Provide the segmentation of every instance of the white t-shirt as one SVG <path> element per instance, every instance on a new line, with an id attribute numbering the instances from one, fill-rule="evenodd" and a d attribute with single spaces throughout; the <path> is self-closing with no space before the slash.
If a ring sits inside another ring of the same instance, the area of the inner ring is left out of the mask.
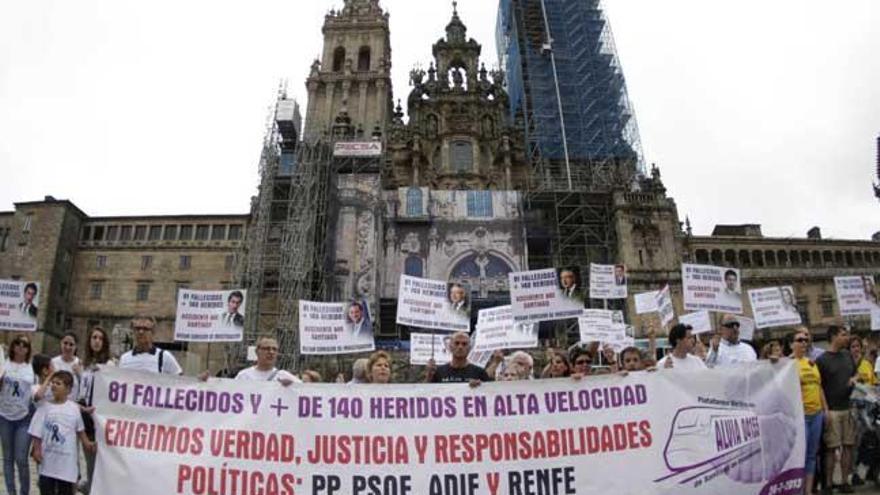
<path id="1" fill-rule="evenodd" d="M 686 355 L 683 359 L 676 358 L 672 353 L 669 353 L 657 363 L 656 367 L 660 370 L 665 369 L 665 367 L 667 360 L 671 360 L 673 364 L 672 369 L 693 371 L 706 369 L 706 366 L 703 361 L 699 358 L 690 354 Z"/>
<path id="2" fill-rule="evenodd" d="M 68 371 L 73 375 L 74 381 L 73 385 L 70 391 L 70 396 L 73 400 L 79 397 L 79 392 L 80 376 L 74 370 L 74 365 L 81 365 L 79 358 L 75 356 L 72 362 L 65 362 L 60 354 L 51 359 L 51 364 L 53 372 L 58 371 Z"/>
<path id="3" fill-rule="evenodd" d="M 269 381 L 270 377 L 276 381 L 280 381 L 283 379 L 290 380 L 296 383 L 302 383 L 302 380 L 288 372 L 284 370 L 278 370 L 276 367 L 266 371 L 261 371 L 256 368 L 256 365 L 242 370 L 235 377 L 236 380 L 254 381 Z M 275 376 L 271 377 L 274 372 Z"/>
<path id="4" fill-rule="evenodd" d="M 745 362 L 752 362 L 757 360 L 757 356 L 752 346 L 740 340 L 737 344 L 730 344 L 727 340 L 721 339 L 717 352 L 710 348 L 709 352 L 706 359 L 706 365 L 711 368 L 717 366 L 723 366 Z"/>
<path id="5" fill-rule="evenodd" d="M 28 432 L 33 437 L 42 439 L 42 450 L 43 460 L 39 467 L 39 475 L 68 482 L 75 483 L 78 477 L 78 460 L 77 437 L 78 433 L 84 431 L 84 426 L 78 405 L 69 400 L 62 404 L 51 402 L 45 404 L 37 410 L 31 422 Z"/>
<path id="6" fill-rule="evenodd" d="M 36 381 L 31 364 L 27 362 L 23 363 L 8 361 L 5 367 L 0 385 L 0 416 L 10 421 L 14 421 L 22 419 L 28 415 L 32 396 L 32 387 Z"/>
<path id="7" fill-rule="evenodd" d="M 94 377 L 97 370 L 97 365 L 93 365 L 87 368 L 84 368 L 81 379 L 79 396 L 77 397 L 77 401 L 82 401 L 87 406 L 92 406 L 92 392 L 94 384 Z M 116 366 L 116 362 L 112 359 L 101 365 L 102 366 Z"/>
<path id="8" fill-rule="evenodd" d="M 139 352 L 136 354 L 131 350 L 122 355 L 119 362 L 119 368 L 124 369 L 129 369 L 163 374 L 178 375 L 182 374 L 182 369 L 171 352 L 154 347 L 151 351 Z M 162 368 L 160 372 L 159 368 L 159 361 L 160 355 L 162 360 Z"/>

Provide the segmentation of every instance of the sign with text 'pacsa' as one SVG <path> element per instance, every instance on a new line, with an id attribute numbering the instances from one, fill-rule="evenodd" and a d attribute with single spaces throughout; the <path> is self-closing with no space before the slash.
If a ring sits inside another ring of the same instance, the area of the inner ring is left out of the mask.
<path id="1" fill-rule="evenodd" d="M 786 360 L 774 366 L 767 362 L 695 372 L 673 370 L 587 378 L 489 383 L 472 390 L 467 384 L 311 385 L 213 379 L 206 381 L 108 368 L 96 373 L 95 397 L 98 455 L 94 479 L 94 493 L 137 495 L 174 494 L 232 495 L 279 494 L 517 494 L 534 493 L 539 479 L 549 494 L 598 493 L 634 495 L 727 493 L 793 495 L 800 492 L 804 463 L 804 421 L 796 363 Z"/>

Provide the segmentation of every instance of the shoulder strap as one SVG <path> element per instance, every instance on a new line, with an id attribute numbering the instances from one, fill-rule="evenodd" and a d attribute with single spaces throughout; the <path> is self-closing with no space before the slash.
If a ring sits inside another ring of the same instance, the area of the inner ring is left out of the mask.
<path id="1" fill-rule="evenodd" d="M 163 369 L 164 359 L 164 350 L 160 349 L 159 348 L 158 365 L 158 373 L 162 373 Z"/>
<path id="2" fill-rule="evenodd" d="M 268 376 L 267 381 L 273 381 L 278 374 L 280 370 L 276 369 Z"/>

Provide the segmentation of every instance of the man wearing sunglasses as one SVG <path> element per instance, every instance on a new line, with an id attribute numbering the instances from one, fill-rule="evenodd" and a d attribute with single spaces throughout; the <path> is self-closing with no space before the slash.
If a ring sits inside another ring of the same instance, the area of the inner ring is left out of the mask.
<path id="1" fill-rule="evenodd" d="M 714 335 L 711 341 L 711 347 L 706 358 L 706 365 L 710 368 L 725 366 L 743 362 L 751 362 L 757 360 L 756 352 L 752 346 L 739 340 L 739 331 L 740 323 L 734 315 L 725 313 L 722 317 L 720 331 Z"/>

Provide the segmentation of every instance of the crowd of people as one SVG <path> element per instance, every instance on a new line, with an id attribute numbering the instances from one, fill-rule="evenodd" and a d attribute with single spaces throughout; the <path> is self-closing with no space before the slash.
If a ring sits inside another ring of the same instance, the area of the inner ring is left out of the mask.
<path id="1" fill-rule="evenodd" d="M 471 336 L 463 331 L 453 334 L 449 340 L 450 362 L 439 365 L 429 361 L 423 379 L 427 383 L 467 383 L 474 387 L 488 381 L 509 381 L 554 378 L 582 379 L 591 375 L 676 370 L 696 371 L 764 359 L 776 362 L 787 357 L 797 362 L 803 401 L 806 434 L 805 493 L 809 495 L 819 486 L 823 494 L 832 493 L 834 469 L 839 469 L 843 483 L 837 487 L 840 493 L 852 493 L 852 486 L 863 482 L 854 469 L 860 463 L 856 455 L 862 433 L 851 411 L 850 394 L 857 384 L 875 388 L 880 367 L 876 347 L 851 334 L 843 324 L 828 327 L 828 350 L 813 346 L 809 329 L 797 326 L 787 341 L 772 340 L 763 344 L 759 354 L 751 344 L 739 339 L 739 323 L 733 315 L 722 315 L 720 329 L 705 341 L 693 334 L 693 327 L 679 323 L 668 331 L 669 350 L 658 360 L 654 327 L 648 327 L 648 348 L 626 347 L 617 352 L 610 345 L 576 345 L 566 349 L 548 349 L 543 357 L 547 364 L 537 371 L 532 353 L 495 351 L 485 368 L 470 362 Z M 146 372 L 179 375 L 183 371 L 173 354 L 153 345 L 156 322 L 152 317 L 135 317 L 131 322 L 134 347 L 116 360 L 111 354 L 108 334 L 100 327 L 91 328 L 80 358 L 76 334 L 66 333 L 61 340 L 61 353 L 53 357 L 32 353 L 28 336 L 18 335 L 9 343 L 7 360 L 0 371 L 0 438 L 3 454 L 3 471 L 7 494 L 28 495 L 30 486 L 29 457 L 38 463 L 39 485 L 42 495 L 90 493 L 95 464 L 94 378 L 99 366 L 113 366 Z M 256 363 L 235 373 L 235 380 L 273 381 L 284 387 L 296 383 L 323 382 L 323 377 L 315 370 L 302 370 L 298 375 L 277 367 L 279 344 L 274 337 L 261 337 L 256 341 Z M 386 384 L 395 381 L 393 355 L 381 350 L 353 362 L 350 379 L 340 373 L 334 381 L 351 384 Z M 79 446 L 86 460 L 85 472 L 79 473 Z M 870 464 L 866 477 L 877 480 L 876 466 Z M 209 380 L 207 372 L 200 374 L 201 380 Z"/>

